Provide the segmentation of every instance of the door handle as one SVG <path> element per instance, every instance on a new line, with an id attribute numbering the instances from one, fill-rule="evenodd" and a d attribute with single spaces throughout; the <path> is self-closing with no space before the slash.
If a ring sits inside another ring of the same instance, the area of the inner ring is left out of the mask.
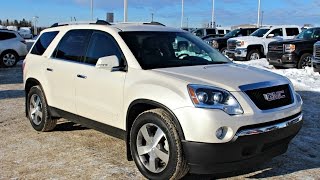
<path id="1" fill-rule="evenodd" d="M 53 69 L 51 68 L 47 68 L 47 71 L 52 72 L 53 72 Z"/>
<path id="2" fill-rule="evenodd" d="M 86 79 L 88 77 L 83 75 L 78 74 L 77 77 L 79 78 Z"/>

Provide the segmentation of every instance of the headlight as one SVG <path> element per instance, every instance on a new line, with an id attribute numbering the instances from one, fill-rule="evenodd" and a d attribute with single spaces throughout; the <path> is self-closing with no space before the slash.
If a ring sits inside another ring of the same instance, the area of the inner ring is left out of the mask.
<path id="1" fill-rule="evenodd" d="M 219 109 L 225 111 L 227 114 L 232 115 L 236 115 L 243 114 L 243 110 L 242 108 L 236 99 L 228 91 L 218 88 L 200 85 L 188 85 L 188 91 L 191 99 L 194 105 L 198 108 Z"/>
<path id="2" fill-rule="evenodd" d="M 240 47 L 244 45 L 246 43 L 243 41 L 237 41 L 236 44 L 239 48 Z"/>
<path id="3" fill-rule="evenodd" d="M 217 41 L 213 40 L 212 43 L 212 47 L 213 47 L 217 49 L 219 48 L 219 45 Z"/>
<path id="4" fill-rule="evenodd" d="M 288 53 L 291 53 L 295 51 L 295 45 L 293 44 L 284 44 L 284 51 Z"/>

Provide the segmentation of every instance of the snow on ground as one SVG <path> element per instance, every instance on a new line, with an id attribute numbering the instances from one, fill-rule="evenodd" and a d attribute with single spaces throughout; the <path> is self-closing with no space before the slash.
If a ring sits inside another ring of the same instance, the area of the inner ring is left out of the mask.
<path id="1" fill-rule="evenodd" d="M 244 64 L 267 70 L 271 71 L 278 74 L 282 75 L 290 79 L 296 88 L 300 90 L 306 90 L 311 91 L 320 92 L 320 74 L 313 71 L 313 68 L 309 67 L 305 69 L 275 69 L 273 66 L 269 65 L 268 61 L 265 59 L 259 59 L 261 60 L 251 61 L 235 61 L 235 62 L 240 64 Z"/>

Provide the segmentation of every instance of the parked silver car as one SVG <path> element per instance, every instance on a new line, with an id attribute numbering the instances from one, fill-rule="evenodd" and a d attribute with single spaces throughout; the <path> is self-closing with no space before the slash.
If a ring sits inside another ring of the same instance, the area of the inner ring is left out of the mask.
<path id="1" fill-rule="evenodd" d="M 0 30 L 0 67 L 11 67 L 15 66 L 18 61 L 25 58 L 24 57 L 28 54 L 27 48 L 26 41 L 20 36 L 18 32 L 14 31 L 6 30 Z"/>

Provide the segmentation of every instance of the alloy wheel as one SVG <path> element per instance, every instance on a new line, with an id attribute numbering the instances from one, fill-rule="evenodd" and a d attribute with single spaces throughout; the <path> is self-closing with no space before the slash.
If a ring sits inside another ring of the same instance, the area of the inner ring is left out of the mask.
<path id="1" fill-rule="evenodd" d="M 148 123 L 148 124 L 143 125 L 140 129 L 137 136 L 136 146 L 140 161 L 144 166 L 148 170 L 153 173 L 159 173 L 163 171 L 166 167 L 169 161 L 169 147 L 167 138 L 164 132 L 156 125 L 152 123 Z"/>
<path id="2" fill-rule="evenodd" d="M 260 59 L 260 55 L 257 53 L 252 53 L 250 57 L 250 60 L 256 60 Z"/>
<path id="3" fill-rule="evenodd" d="M 33 94 L 30 99 L 30 105 L 29 107 L 30 117 L 34 124 L 38 126 L 39 125 L 41 124 L 42 118 L 42 103 L 40 98 L 37 94 Z"/>
<path id="4" fill-rule="evenodd" d="M 8 66 L 9 67 L 14 65 L 16 61 L 16 59 L 15 55 L 11 53 L 8 53 L 4 55 L 2 60 L 3 60 L 4 65 Z"/>
<path id="5" fill-rule="evenodd" d="M 312 57 L 310 56 L 305 56 L 307 57 L 303 58 L 302 64 L 302 68 L 309 67 L 311 67 Z"/>

